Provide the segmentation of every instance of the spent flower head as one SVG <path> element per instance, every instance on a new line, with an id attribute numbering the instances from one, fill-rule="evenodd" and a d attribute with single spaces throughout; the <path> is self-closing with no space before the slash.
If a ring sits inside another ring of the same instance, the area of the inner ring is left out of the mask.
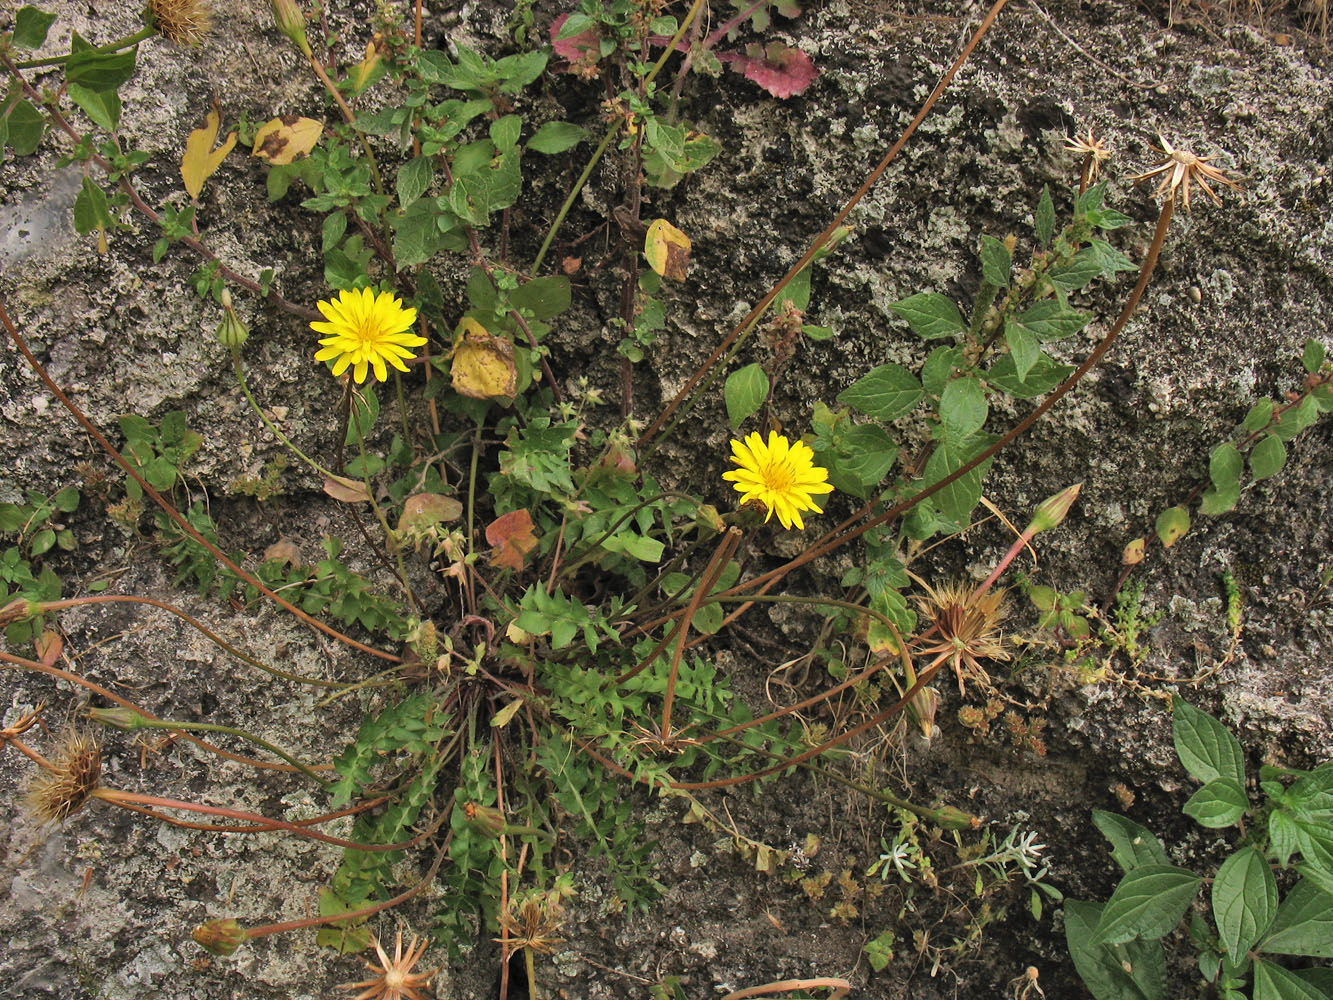
<path id="1" fill-rule="evenodd" d="M 370 287 L 357 290 L 341 290 L 335 300 L 317 302 L 317 307 L 327 322 L 315 321 L 309 324 L 315 332 L 327 335 L 319 341 L 322 346 L 315 356 L 316 361 L 332 361 L 332 375 L 341 376 L 350 366 L 356 383 L 364 383 L 371 369 L 378 381 L 387 381 L 387 364 L 402 372 L 408 371 L 404 361 L 415 357 L 411 349 L 425 344 L 427 339 L 410 332 L 418 314 L 414 308 L 404 307 L 401 300 L 388 291 L 376 292 Z"/>
<path id="2" fill-rule="evenodd" d="M 965 680 L 971 677 L 984 691 L 993 689 L 990 677 L 980 660 L 1008 661 L 1010 653 L 1005 649 L 1001 625 L 1007 613 L 1004 603 L 1004 591 L 989 590 L 980 594 L 965 580 L 934 587 L 922 583 L 928 596 L 917 601 L 922 618 L 933 626 L 932 633 L 918 648 L 921 655 L 933 657 L 931 667 L 947 661 L 957 677 L 960 694 L 965 694 Z"/>
<path id="3" fill-rule="evenodd" d="M 831 493 L 834 488 L 827 482 L 828 470 L 813 465 L 814 453 L 803 441 L 789 442 L 787 438 L 774 432 L 769 433 L 767 443 L 756 433 L 751 432 L 743 441 L 731 440 L 732 459 L 740 468 L 723 473 L 723 478 L 734 484 L 734 489 L 742 494 L 740 505 L 754 501 L 763 505 L 767 510 L 766 523 L 775 512 L 784 528 L 804 529 L 801 511 L 824 512 L 814 501 L 814 495 Z"/>
<path id="4" fill-rule="evenodd" d="M 100 747 L 93 735 L 77 730 L 70 730 L 59 748 L 29 787 L 27 797 L 28 805 L 40 820 L 47 823 L 59 823 L 78 812 L 101 785 L 102 759 Z"/>
<path id="5" fill-rule="evenodd" d="M 1111 157 L 1111 153 L 1102 140 L 1095 137 L 1090 127 L 1086 136 L 1075 136 L 1071 138 L 1066 138 L 1065 149 L 1075 153 L 1082 154 L 1085 158 L 1085 182 L 1089 184 L 1095 183 L 1100 171 L 1100 164 Z"/>
<path id="6" fill-rule="evenodd" d="M 421 991 L 429 987 L 431 979 L 437 970 L 424 973 L 411 971 L 426 952 L 427 942 L 413 937 L 404 955 L 402 945 L 401 930 L 396 936 L 394 955 L 392 960 L 378 940 L 374 940 L 374 946 L 380 960 L 380 965 L 367 960 L 366 965 L 370 971 L 378 973 L 374 978 L 356 983 L 344 984 L 337 988 L 346 990 L 364 990 L 352 1000 L 429 1000 L 427 994 Z"/>
<path id="7" fill-rule="evenodd" d="M 151 20 L 151 25 L 160 35 L 170 41 L 180 45 L 193 46 L 200 44 L 212 29 L 212 10 L 207 0 L 148 0 L 148 14 Z"/>
<path id="8" fill-rule="evenodd" d="M 1164 154 L 1165 158 L 1148 170 L 1130 178 L 1133 183 L 1161 176 L 1161 180 L 1154 193 L 1154 197 L 1173 199 L 1179 194 L 1186 210 L 1190 210 L 1191 186 L 1196 183 L 1214 204 L 1221 204 L 1220 195 L 1209 185 L 1209 181 L 1234 188 L 1240 188 L 1239 182 L 1229 177 L 1220 169 L 1209 164 L 1212 157 L 1200 157 L 1187 151 L 1175 149 L 1159 134 L 1160 148 L 1153 147 Z"/>

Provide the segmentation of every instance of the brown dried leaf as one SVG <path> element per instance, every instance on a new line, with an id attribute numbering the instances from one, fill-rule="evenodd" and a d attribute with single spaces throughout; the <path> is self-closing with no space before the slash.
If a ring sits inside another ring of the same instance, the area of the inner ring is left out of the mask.
<path id="1" fill-rule="evenodd" d="M 398 525 L 398 530 L 425 529 L 437 524 L 459 519 L 464 511 L 462 505 L 456 498 L 430 493 L 414 494 L 406 500 Z"/>
<path id="2" fill-rule="evenodd" d="M 322 484 L 323 491 L 331 497 L 342 502 L 369 502 L 371 498 L 362 482 L 345 477 L 325 477 Z"/>
<path id="3" fill-rule="evenodd" d="M 40 662 L 46 666 L 53 666 L 60 656 L 63 649 L 63 641 L 59 633 L 47 628 L 35 641 L 34 645 Z"/>
<path id="4" fill-rule="evenodd" d="M 303 565 L 301 554 L 296 544 L 289 539 L 283 538 L 267 547 L 263 554 L 263 562 L 277 561 L 285 565 L 299 567 Z"/>

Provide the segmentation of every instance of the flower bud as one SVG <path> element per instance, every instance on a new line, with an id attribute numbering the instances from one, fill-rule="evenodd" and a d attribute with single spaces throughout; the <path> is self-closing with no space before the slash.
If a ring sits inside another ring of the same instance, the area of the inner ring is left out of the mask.
<path id="1" fill-rule="evenodd" d="M 222 957 L 231 956 L 247 938 L 247 934 L 236 919 L 221 919 L 207 922 L 194 928 L 191 936 L 197 943 L 212 954 Z"/>
<path id="2" fill-rule="evenodd" d="M 978 818 L 955 807 L 945 805 L 936 812 L 935 821 L 942 829 L 953 830 L 976 829 L 980 827 L 981 822 Z"/>
<path id="3" fill-rule="evenodd" d="M 311 57 L 311 49 L 306 36 L 304 12 L 299 8 L 294 0 L 270 0 L 274 18 L 275 27 L 301 50 L 306 57 Z"/>
<path id="4" fill-rule="evenodd" d="M 1077 483 L 1048 498 L 1038 506 L 1026 532 L 1034 535 L 1039 532 L 1049 530 L 1057 526 L 1064 520 L 1081 490 L 1082 483 Z"/>
<path id="5" fill-rule="evenodd" d="M 468 822 L 483 832 L 492 836 L 498 836 L 503 833 L 506 827 L 505 817 L 502 811 L 494 807 L 489 807 L 473 802 L 469 802 L 464 805 L 464 814 Z"/>
<path id="6" fill-rule="evenodd" d="M 89 710 L 89 718 L 94 722 L 120 729 L 130 730 L 144 728 L 145 719 L 142 714 L 131 709 L 123 707 L 113 708 L 94 708 Z"/>
<path id="7" fill-rule="evenodd" d="M 225 287 L 221 293 L 221 301 L 224 311 L 224 315 L 217 328 L 216 337 L 219 342 L 230 350 L 237 351 L 244 345 L 248 338 L 249 332 L 248 328 L 236 312 L 232 304 L 229 291 Z"/>
<path id="8" fill-rule="evenodd" d="M 23 598 L 17 598 L 0 609 L 0 629 L 31 619 L 41 614 L 42 609 L 40 604 Z"/>

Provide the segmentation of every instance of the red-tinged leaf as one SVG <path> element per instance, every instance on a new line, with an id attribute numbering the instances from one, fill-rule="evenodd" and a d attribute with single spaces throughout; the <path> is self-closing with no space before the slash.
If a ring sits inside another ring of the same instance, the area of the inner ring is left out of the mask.
<path id="1" fill-rule="evenodd" d="M 488 543 L 496 549 L 490 556 L 490 565 L 499 568 L 508 568 L 517 571 L 522 569 L 526 557 L 537 545 L 533 522 L 527 510 L 518 510 L 501 516 L 489 524 L 485 530 L 485 537 Z"/>
<path id="2" fill-rule="evenodd" d="M 35 646 L 39 661 L 46 666 L 53 666 L 60 656 L 63 649 L 63 641 L 58 633 L 48 628 L 35 641 Z"/>
<path id="3" fill-rule="evenodd" d="M 559 36 L 564 25 L 570 16 L 567 12 L 554 19 L 550 29 L 550 39 L 555 55 L 573 64 L 585 59 L 595 60 L 600 50 L 598 32 L 592 27 L 564 39 Z"/>
<path id="4" fill-rule="evenodd" d="M 363 483 L 359 481 L 344 477 L 327 477 L 323 480 L 322 487 L 324 492 L 331 497 L 342 502 L 354 503 L 359 502 L 367 502 L 371 499 Z"/>
<path id="5" fill-rule="evenodd" d="M 773 41 L 766 48 L 761 57 L 748 59 L 744 64 L 743 73 L 746 78 L 751 80 L 776 97 L 784 99 L 801 94 L 814 82 L 819 72 L 807 55 L 801 51 Z"/>

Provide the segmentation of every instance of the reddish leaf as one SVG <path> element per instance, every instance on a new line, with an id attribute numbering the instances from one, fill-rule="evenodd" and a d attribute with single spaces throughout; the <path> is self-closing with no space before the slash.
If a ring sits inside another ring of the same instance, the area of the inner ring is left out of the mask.
<path id="1" fill-rule="evenodd" d="M 776 97 L 784 99 L 803 93 L 818 76 L 818 71 L 807 55 L 797 49 L 786 46 L 779 42 L 771 42 L 760 57 L 746 59 L 743 64 L 743 75 Z"/>
<path id="2" fill-rule="evenodd" d="M 48 628 L 36 639 L 34 644 L 40 662 L 49 667 L 57 661 L 63 649 L 63 641 L 58 633 Z"/>
<path id="3" fill-rule="evenodd" d="M 574 64 L 583 60 L 594 61 L 600 52 L 599 36 L 593 27 L 564 39 L 558 37 L 565 22 L 570 15 L 562 14 L 553 21 L 550 30 L 550 38 L 553 49 L 556 55 Z"/>
<path id="4" fill-rule="evenodd" d="M 490 558 L 491 565 L 498 568 L 508 568 L 518 571 L 522 569 L 526 557 L 537 545 L 533 522 L 527 510 L 519 510 L 501 516 L 488 525 L 485 531 L 486 541 L 495 548 Z"/>

